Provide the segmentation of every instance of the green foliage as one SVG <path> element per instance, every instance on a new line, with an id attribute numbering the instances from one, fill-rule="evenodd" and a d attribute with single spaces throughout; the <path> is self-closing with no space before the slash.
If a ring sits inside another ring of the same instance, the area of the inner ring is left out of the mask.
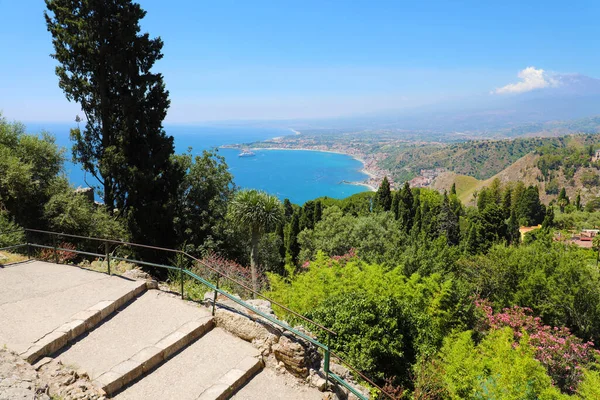
<path id="1" fill-rule="evenodd" d="M 161 125 L 170 104 L 161 74 L 151 72 L 155 63 L 162 58 L 163 43 L 159 38 L 151 39 L 148 34 L 140 34 L 140 23 L 146 13 L 139 5 L 130 0 L 117 0 L 106 3 L 77 0 L 46 0 L 47 11 L 45 17 L 55 51 L 52 56 L 58 63 L 56 70 L 60 86 L 69 101 L 77 102 L 85 114 L 86 124 L 83 132 L 79 127 L 70 131 L 73 142 L 73 158 L 101 184 L 105 204 L 111 214 L 115 208 L 125 217 L 133 240 L 141 243 L 171 246 L 175 244 L 172 207 L 168 207 L 176 192 L 184 172 L 170 159 L 174 152 L 173 137 L 166 135 Z"/>
<path id="2" fill-rule="evenodd" d="M 26 243 L 25 235 L 22 229 L 15 223 L 10 220 L 6 212 L 0 211 L 0 247 L 6 247 Z"/>
<path id="3" fill-rule="evenodd" d="M 438 273 L 425 278 L 415 273 L 409 278 L 402 274 L 400 269 L 390 269 L 378 264 L 371 264 L 355 259 L 331 259 L 319 253 L 303 273 L 292 273 L 287 279 L 270 273 L 271 290 L 268 295 L 334 329 L 340 335 L 332 339 L 332 346 L 356 366 L 381 378 L 385 375 L 398 377 L 399 381 L 406 383 L 408 379 L 408 366 L 415 362 L 417 355 L 433 355 L 441 344 L 444 337 L 452 327 L 461 325 L 462 299 L 453 281 L 443 279 Z M 287 318 L 294 318 L 289 315 L 283 315 Z"/>
<path id="4" fill-rule="evenodd" d="M 273 229 L 279 224 L 283 222 L 284 216 L 284 210 L 282 204 L 276 197 L 260 191 L 254 190 L 242 190 L 237 193 L 229 205 L 228 212 L 230 219 L 251 233 L 251 266 L 253 286 L 254 290 L 258 292 L 258 268 L 260 263 L 259 252 L 259 242 L 263 234 Z"/>
<path id="5" fill-rule="evenodd" d="M 43 213 L 43 206 L 57 189 L 57 185 L 62 182 L 56 177 L 62 169 L 63 153 L 55 143 L 54 138 L 46 134 L 39 136 L 25 134 L 25 126 L 18 123 L 8 123 L 0 114 L 0 211 L 5 210 L 15 222 L 22 226 L 44 228 Z"/>
<path id="6" fill-rule="evenodd" d="M 392 196 L 388 179 L 385 176 L 382 182 L 375 195 L 373 203 L 373 209 L 376 211 L 390 211 L 392 204 Z"/>
<path id="7" fill-rule="evenodd" d="M 538 240 L 529 245 L 517 247 L 508 247 L 504 245 L 494 245 L 487 254 L 460 260 L 459 272 L 472 286 L 472 290 L 493 302 L 494 308 L 499 309 L 516 305 L 533 309 L 534 313 L 540 316 L 545 324 L 555 326 L 567 326 L 577 335 L 586 340 L 600 341 L 600 273 L 593 262 L 595 255 L 587 250 L 571 247 L 565 247 L 548 239 Z"/>
<path id="8" fill-rule="evenodd" d="M 313 259 L 317 252 L 321 251 L 331 256 L 347 254 L 353 247 L 363 259 L 373 262 L 380 262 L 392 263 L 399 258 L 403 236 L 398 224 L 391 213 L 381 213 L 368 216 L 355 217 L 350 215 L 345 215 L 338 207 L 334 206 L 325 209 L 322 220 L 316 225 L 314 230 L 303 230 L 298 236 L 298 242 L 301 248 L 299 255 L 300 262 Z"/>
<path id="9" fill-rule="evenodd" d="M 519 400 L 528 399 L 535 400 L 568 398 L 553 386 L 550 378 L 543 367 L 533 356 L 533 350 L 528 343 L 527 335 L 523 338 L 518 346 L 513 346 L 513 332 L 508 328 L 490 333 L 477 346 L 473 340 L 471 330 L 450 336 L 445 340 L 440 355 L 444 372 L 442 376 L 450 399 L 488 399 Z"/>
<path id="10" fill-rule="evenodd" d="M 121 222 L 110 216 L 103 205 L 98 205 L 94 204 L 84 195 L 73 192 L 69 187 L 65 187 L 64 190 L 54 195 L 44 206 L 44 216 L 48 222 L 49 227 L 52 231 L 84 236 L 105 238 L 126 240 L 128 237 L 127 231 Z"/>
<path id="11" fill-rule="evenodd" d="M 176 157 L 176 161 L 186 173 L 179 186 L 173 206 L 175 210 L 174 225 L 178 244 L 186 243 L 186 250 L 199 255 L 209 250 L 216 251 L 223 251 L 227 249 L 225 227 L 228 203 L 233 197 L 235 188 L 233 182 L 233 178 L 224 159 L 215 152 L 203 151 L 202 155 L 193 157 L 190 152 Z"/>

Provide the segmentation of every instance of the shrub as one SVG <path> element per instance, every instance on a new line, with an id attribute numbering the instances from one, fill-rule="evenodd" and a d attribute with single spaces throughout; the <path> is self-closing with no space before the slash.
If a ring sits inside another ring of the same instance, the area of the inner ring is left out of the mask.
<path id="1" fill-rule="evenodd" d="M 505 309 L 499 313 L 494 313 L 488 301 L 477 299 L 476 304 L 477 308 L 484 314 L 483 321 L 484 327 L 491 331 L 503 329 L 507 327 L 513 330 L 515 347 L 526 334 L 529 342 L 533 349 L 534 356 L 546 369 L 554 384 L 558 386 L 563 392 L 574 394 L 583 377 L 583 368 L 592 364 L 598 351 L 594 349 L 592 342 L 585 342 L 570 333 L 569 329 L 564 327 L 560 328 L 543 325 L 540 318 L 532 315 L 532 310 L 528 308 L 515 306 Z"/>

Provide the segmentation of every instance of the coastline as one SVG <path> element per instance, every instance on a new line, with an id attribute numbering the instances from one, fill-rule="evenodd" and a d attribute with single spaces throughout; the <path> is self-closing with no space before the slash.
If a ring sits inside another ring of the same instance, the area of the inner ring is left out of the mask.
<path id="1" fill-rule="evenodd" d="M 271 147 L 266 148 L 252 148 L 253 151 L 270 150 L 298 151 L 305 151 L 320 152 L 338 154 L 345 155 L 350 157 L 358 161 L 362 164 L 363 168 L 358 171 L 368 176 L 368 178 L 364 180 L 366 181 L 377 178 L 377 176 L 370 171 L 366 169 L 366 164 L 364 160 L 354 155 L 338 151 L 329 150 L 325 150 L 305 148 L 293 148 Z M 354 185 L 363 186 L 367 187 L 371 191 L 376 192 L 377 188 L 363 181 L 359 182 L 345 182 L 343 183 Z M 295 130 L 296 134 L 301 134 Z"/>

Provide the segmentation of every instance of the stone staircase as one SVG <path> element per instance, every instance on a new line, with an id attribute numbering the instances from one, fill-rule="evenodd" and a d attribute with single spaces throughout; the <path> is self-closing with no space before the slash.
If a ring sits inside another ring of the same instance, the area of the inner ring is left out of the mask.
<path id="1" fill-rule="evenodd" d="M 67 367 L 87 374 L 95 385 L 109 396 L 118 399 L 180 399 L 201 400 L 234 398 L 239 399 L 322 399 L 320 391 L 291 382 L 285 383 L 280 376 L 267 369 L 262 372 L 264 366 L 259 350 L 247 342 L 214 325 L 214 319 L 206 309 L 193 303 L 183 301 L 172 294 L 160 291 L 143 281 L 134 281 L 68 266 L 37 262 L 33 262 L 0 269 L 0 320 L 13 324 L 0 324 L 0 346 L 4 345 L 38 366 L 51 361 L 59 361 Z M 5 291 L 5 282 L 15 286 Z M 42 329 L 36 323 L 36 318 L 41 323 Z"/>

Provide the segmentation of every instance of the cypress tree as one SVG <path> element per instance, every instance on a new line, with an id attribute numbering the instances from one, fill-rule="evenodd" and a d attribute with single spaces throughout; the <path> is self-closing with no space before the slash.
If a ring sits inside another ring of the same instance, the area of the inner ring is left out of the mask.
<path id="1" fill-rule="evenodd" d="M 314 214 L 314 219 L 313 228 L 322 218 L 322 203 L 319 199 L 319 201 L 316 201 L 315 205 Z"/>
<path id="2" fill-rule="evenodd" d="M 299 218 L 298 213 L 294 213 L 291 220 L 287 238 L 286 243 L 286 263 L 290 263 L 296 265 L 299 252 L 300 248 L 297 239 L 300 229 Z"/>
<path id="3" fill-rule="evenodd" d="M 508 243 L 514 245 L 518 244 L 520 240 L 520 236 L 519 225 L 516 215 L 515 211 L 512 211 L 509 219 L 507 225 L 507 237 Z"/>
<path id="4" fill-rule="evenodd" d="M 289 199 L 285 198 L 283 203 L 284 209 L 284 214 L 286 218 L 286 220 L 289 220 L 292 216 L 294 212 L 294 209 L 292 204 Z"/>
<path id="5" fill-rule="evenodd" d="M 416 222 L 416 215 L 417 209 L 419 213 L 419 217 L 421 217 L 420 212 L 420 206 L 418 200 L 417 201 L 413 198 L 413 194 L 407 181 L 403 187 L 399 194 L 398 213 L 398 218 L 405 232 L 409 233 L 412 228 L 414 219 Z M 420 224 L 420 218 L 419 221 Z"/>
<path id="6" fill-rule="evenodd" d="M 581 197 L 579 192 L 578 192 L 576 197 L 575 204 L 576 210 L 581 211 L 582 207 L 581 202 Z"/>
<path id="7" fill-rule="evenodd" d="M 439 234 L 444 235 L 447 239 L 447 243 L 450 245 L 458 245 L 460 241 L 460 231 L 458 218 L 454 212 L 452 211 L 448 197 L 446 193 L 444 193 L 443 203 L 438 217 L 438 226 Z"/>
<path id="8" fill-rule="evenodd" d="M 276 230 L 276 233 L 280 240 L 279 247 L 279 255 L 282 262 L 283 263 L 285 259 L 286 254 L 286 250 L 284 228 L 284 223 L 279 223 Z"/>
<path id="9" fill-rule="evenodd" d="M 393 195 L 392 200 L 392 204 L 391 209 L 394 214 L 395 219 L 398 220 L 399 216 L 399 192 L 394 192 Z"/>
<path id="10" fill-rule="evenodd" d="M 457 195 L 456 188 L 456 183 L 453 183 L 451 187 L 450 194 L 453 195 Z"/>
<path id="11" fill-rule="evenodd" d="M 150 244 L 171 245 L 174 237 L 172 208 L 168 204 L 174 196 L 185 173 L 171 161 L 174 151 L 173 137 L 166 135 L 162 125 L 170 103 L 161 74 L 152 72 L 153 65 L 162 58 L 163 40 L 140 33 L 140 22 L 147 14 L 139 5 L 130 0 L 90 1 L 78 0 L 46 0 L 47 11 L 45 17 L 55 51 L 52 56 L 58 63 L 56 70 L 60 86 L 69 101 L 77 102 L 85 114 L 86 122 L 83 132 L 79 127 L 71 130 L 74 159 L 82 164 L 83 169 L 98 180 L 108 211 L 119 210 L 117 215 L 126 217 L 134 241 Z"/>
<path id="12" fill-rule="evenodd" d="M 392 203 L 392 196 L 389 182 L 386 175 L 383 180 L 375 196 L 374 203 L 374 211 L 390 211 Z"/>

